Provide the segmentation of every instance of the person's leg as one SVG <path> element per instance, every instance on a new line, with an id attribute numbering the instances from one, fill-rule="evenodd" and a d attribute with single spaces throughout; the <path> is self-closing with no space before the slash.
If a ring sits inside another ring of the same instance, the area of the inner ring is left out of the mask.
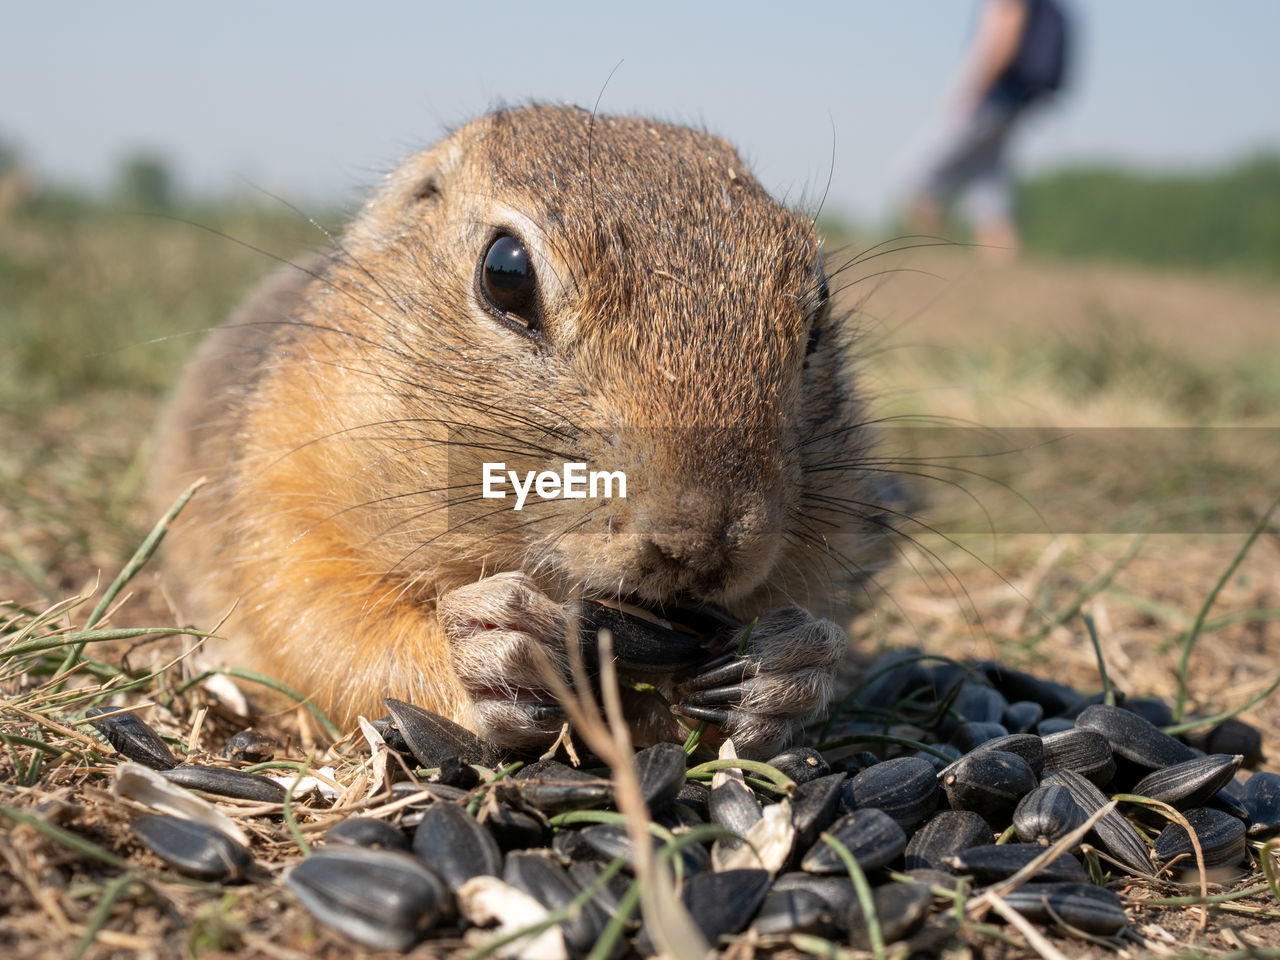
<path id="1" fill-rule="evenodd" d="M 905 210 L 908 223 L 919 232 L 938 234 L 942 228 L 946 206 L 959 195 L 971 193 L 976 184 L 988 197 L 977 199 L 981 214 L 975 218 L 975 233 L 1007 241 L 1012 223 L 1012 209 L 1006 176 L 1003 172 L 1003 148 L 1010 127 L 1018 111 L 1004 104 L 985 101 L 975 112 L 972 118 L 942 145 Z M 1005 231 L 1000 231 L 1001 209 Z M 1016 245 L 1016 228 L 1012 230 Z"/>
<path id="2" fill-rule="evenodd" d="M 990 118 L 981 150 L 975 151 L 968 187 L 967 212 L 973 225 L 973 239 L 985 255 L 994 260 L 1008 260 L 1017 255 L 1020 245 L 1020 235 L 1015 218 L 1013 181 L 1007 158 L 1007 150 L 1010 134 L 1021 111 L 1011 110 Z"/>

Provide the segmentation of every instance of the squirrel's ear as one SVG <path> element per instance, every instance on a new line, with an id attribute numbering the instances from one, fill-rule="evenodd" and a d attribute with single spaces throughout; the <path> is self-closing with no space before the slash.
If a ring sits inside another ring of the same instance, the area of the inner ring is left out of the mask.
<path id="1" fill-rule="evenodd" d="M 421 215 L 424 205 L 437 205 L 446 197 L 452 174 L 463 157 L 457 141 L 450 140 L 424 152 L 411 157 L 390 172 L 368 200 L 361 214 L 349 227 L 350 233 L 375 246 L 382 246 L 386 237 L 396 235 L 395 225 L 408 218 Z"/>
<path id="2" fill-rule="evenodd" d="M 436 200 L 441 196 L 441 190 L 439 178 L 434 171 L 422 180 L 413 191 L 413 199 L 418 202 L 428 202 Z"/>

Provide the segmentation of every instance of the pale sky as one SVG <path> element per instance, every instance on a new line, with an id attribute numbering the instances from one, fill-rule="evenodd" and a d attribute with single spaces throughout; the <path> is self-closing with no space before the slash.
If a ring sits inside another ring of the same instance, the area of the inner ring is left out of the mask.
<path id="1" fill-rule="evenodd" d="M 435 140 L 446 128 L 501 102 L 569 100 L 609 112 L 636 112 L 704 125 L 736 143 L 767 188 L 794 201 L 818 197 L 831 173 L 830 208 L 865 219 L 885 215 L 900 192 L 970 35 L 977 0 L 851 0 L 844 2 L 628 3 L 346 3 L 279 0 L 267 3 L 4 3 L 4 49 L 0 65 L 0 138 L 16 144 L 29 165 L 48 181 L 103 186 L 121 157 L 142 146 L 170 159 L 184 187 L 205 192 L 247 191 L 246 180 L 302 204 L 352 196 L 404 154 Z M 1072 0 L 1078 31 L 1073 85 L 1056 110 L 1045 112 L 1025 130 L 1017 152 L 1027 170 L 1080 160 L 1116 160 L 1166 169 L 1214 165 L 1260 149 L 1280 150 L 1280 2 L 1265 0 Z"/>

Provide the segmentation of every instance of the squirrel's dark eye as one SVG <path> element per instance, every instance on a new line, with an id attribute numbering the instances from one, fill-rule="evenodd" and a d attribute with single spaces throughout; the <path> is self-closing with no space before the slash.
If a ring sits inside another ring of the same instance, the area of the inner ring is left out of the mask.
<path id="1" fill-rule="evenodd" d="M 812 354 L 816 349 L 819 343 L 821 334 L 821 328 L 815 323 L 810 330 L 806 346 L 806 358 Z"/>
<path id="2" fill-rule="evenodd" d="M 520 240 L 508 233 L 497 237 L 490 245 L 480 265 L 478 281 L 484 296 L 493 307 L 502 314 L 513 314 L 532 327 L 531 311 L 536 305 L 536 276 L 528 251 Z"/>

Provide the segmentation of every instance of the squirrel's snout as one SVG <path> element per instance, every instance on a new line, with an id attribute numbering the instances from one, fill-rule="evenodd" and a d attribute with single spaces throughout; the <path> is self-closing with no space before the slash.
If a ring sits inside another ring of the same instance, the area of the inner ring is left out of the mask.
<path id="1" fill-rule="evenodd" d="M 717 599 L 746 592 L 767 576 L 777 550 L 775 511 L 769 504 L 759 502 L 743 510 L 731 511 L 683 510 L 666 517 L 654 518 L 644 526 L 643 543 L 637 559 L 646 576 L 664 584 L 664 593 L 685 590 L 707 599 Z M 693 498 L 680 497 L 679 501 L 688 506 Z"/>

